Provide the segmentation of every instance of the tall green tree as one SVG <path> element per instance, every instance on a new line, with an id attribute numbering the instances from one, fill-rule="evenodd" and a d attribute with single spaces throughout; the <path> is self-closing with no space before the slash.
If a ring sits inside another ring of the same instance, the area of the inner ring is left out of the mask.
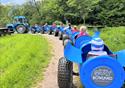
<path id="1" fill-rule="evenodd" d="M 76 11 L 77 14 L 78 12 L 77 16 L 79 14 L 84 21 L 84 25 L 85 24 L 86 16 L 87 18 L 88 13 L 92 11 L 92 8 L 94 8 L 95 4 L 98 3 L 98 0 L 68 0 L 68 5 L 71 7 L 77 8 Z"/>

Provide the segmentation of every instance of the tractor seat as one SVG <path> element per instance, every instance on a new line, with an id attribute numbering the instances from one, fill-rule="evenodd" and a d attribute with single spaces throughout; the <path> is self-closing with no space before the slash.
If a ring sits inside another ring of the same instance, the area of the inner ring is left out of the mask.
<path id="1" fill-rule="evenodd" d="M 99 56 L 108 55 L 106 51 L 90 51 L 89 53 L 88 51 L 87 58 L 91 57 L 95 57 Z"/>
<path id="2" fill-rule="evenodd" d="M 81 51 L 82 49 L 82 56 L 83 60 L 82 58 L 83 62 L 85 62 L 88 56 L 89 51 L 91 54 L 92 49 L 91 51 L 91 44 L 88 44 L 86 45 L 83 47 L 82 47 Z M 106 52 L 107 54 L 108 55 L 113 55 L 113 54 L 105 44 L 104 47 L 103 52 L 104 56 Z M 104 52 L 105 52 L 105 53 L 104 54 Z"/>

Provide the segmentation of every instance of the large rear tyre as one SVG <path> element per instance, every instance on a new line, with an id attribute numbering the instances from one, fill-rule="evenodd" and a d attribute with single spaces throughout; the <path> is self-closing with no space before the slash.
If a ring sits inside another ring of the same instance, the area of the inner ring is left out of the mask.
<path id="1" fill-rule="evenodd" d="M 27 33 L 28 31 L 28 29 L 23 25 L 18 25 L 16 28 L 17 33 L 24 34 L 22 33 Z"/>
<path id="2" fill-rule="evenodd" d="M 58 84 L 59 88 L 72 88 L 73 86 L 73 66 L 72 62 L 68 61 L 63 57 L 59 59 L 58 68 Z"/>

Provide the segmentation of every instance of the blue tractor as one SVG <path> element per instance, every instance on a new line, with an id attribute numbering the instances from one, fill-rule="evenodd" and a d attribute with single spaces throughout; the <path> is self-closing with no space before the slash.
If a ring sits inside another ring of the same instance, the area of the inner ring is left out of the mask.
<path id="1" fill-rule="evenodd" d="M 48 23 L 44 23 L 46 24 L 42 26 L 41 31 L 42 34 L 47 33 L 50 35 L 51 33 L 52 35 L 53 30 L 51 25 L 48 25 Z"/>
<path id="2" fill-rule="evenodd" d="M 54 32 L 54 36 L 58 36 L 59 34 L 60 28 L 59 24 L 55 29 L 54 27 L 54 31 L 52 32 Z"/>
<path id="3" fill-rule="evenodd" d="M 43 28 L 43 26 L 36 24 L 30 28 L 31 33 L 35 34 L 33 33 L 39 33 L 43 34 L 44 33 Z"/>
<path id="4" fill-rule="evenodd" d="M 59 36 L 59 40 L 62 40 L 64 32 L 64 28 L 66 28 L 64 26 L 60 26 L 59 29 L 59 33 L 58 34 Z"/>
<path id="5" fill-rule="evenodd" d="M 27 33 L 28 32 L 30 27 L 27 19 L 25 16 L 15 16 L 13 20 L 13 23 L 9 24 L 6 25 L 7 28 L 11 31 L 19 33 Z"/>
<path id="6" fill-rule="evenodd" d="M 61 33 L 63 33 L 62 36 L 63 46 L 64 44 L 64 47 L 67 42 L 67 40 L 70 41 L 68 40 L 73 40 L 74 42 L 74 40 L 77 36 L 79 33 L 79 32 L 72 33 L 74 32 L 72 32 L 72 28 L 71 27 L 67 27 L 63 29 L 65 30 Z"/>
<path id="7" fill-rule="evenodd" d="M 125 78 L 125 50 L 121 50 L 116 52 L 112 52 L 105 44 L 101 45 L 100 46 L 102 40 L 100 40 L 99 34 L 98 32 L 93 36 L 83 36 L 76 38 L 74 42 L 70 40 L 71 41 L 68 41 L 64 48 L 64 57 L 63 57 L 59 59 L 58 68 L 58 84 L 59 88 L 72 88 L 73 86 L 73 75 L 75 75 L 79 76 L 82 84 L 85 88 L 125 88 L 124 84 Z M 73 63 L 77 63 L 79 69 L 77 74 L 73 70 Z M 75 38 L 76 35 L 73 35 L 73 37 Z M 94 43 L 97 43 L 97 45 L 94 45 Z M 100 50 L 98 49 L 102 49 L 103 46 L 103 50 Z"/>

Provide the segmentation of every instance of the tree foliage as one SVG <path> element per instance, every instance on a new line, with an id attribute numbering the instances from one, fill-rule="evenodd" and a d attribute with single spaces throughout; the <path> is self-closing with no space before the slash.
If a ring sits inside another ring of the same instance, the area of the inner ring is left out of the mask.
<path id="1" fill-rule="evenodd" d="M 34 4 L 33 0 L 30 0 L 24 4 L 20 6 L 6 6 L 0 5 L 0 10 L 1 12 L 0 17 L 3 19 L 0 19 L 0 23 L 7 23 L 13 16 L 18 15 L 22 15 L 26 16 L 29 20 L 31 24 L 39 23 L 43 23 L 47 22 L 51 23 L 56 20 L 57 20 L 61 21 L 65 23 L 67 21 L 73 23 L 71 24 L 75 24 L 86 23 L 92 25 L 96 25 L 113 26 L 118 26 L 122 25 L 125 26 L 125 0 L 44 0 L 38 1 L 35 3 Z M 9 17 L 8 15 L 9 12 Z M 9 9 L 10 8 L 12 9 Z"/>

